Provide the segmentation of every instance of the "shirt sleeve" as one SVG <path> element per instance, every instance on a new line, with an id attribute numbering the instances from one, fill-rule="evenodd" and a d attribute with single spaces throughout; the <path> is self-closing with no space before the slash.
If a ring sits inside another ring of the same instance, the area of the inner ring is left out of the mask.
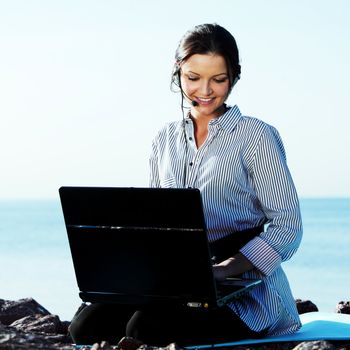
<path id="1" fill-rule="evenodd" d="M 149 186 L 152 187 L 161 187 L 160 184 L 159 174 L 158 165 L 158 154 L 157 139 L 154 139 L 152 143 L 151 154 L 150 153 L 149 163 L 150 171 Z"/>
<path id="2" fill-rule="evenodd" d="M 250 176 L 258 199 L 267 219 L 267 227 L 265 231 L 241 248 L 241 253 L 248 258 L 254 266 L 264 274 L 269 276 L 284 261 L 288 260 L 296 251 L 300 243 L 302 236 L 302 223 L 299 202 L 294 184 L 286 162 L 285 152 L 282 141 L 276 129 L 267 125 L 266 126 L 257 145 L 250 168 Z"/>

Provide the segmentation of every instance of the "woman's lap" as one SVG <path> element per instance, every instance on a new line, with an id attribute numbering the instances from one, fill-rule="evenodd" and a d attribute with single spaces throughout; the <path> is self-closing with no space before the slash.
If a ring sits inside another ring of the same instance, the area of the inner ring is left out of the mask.
<path id="1" fill-rule="evenodd" d="M 115 304 L 104 304 L 97 303 L 88 305 L 85 307 L 73 317 L 69 330 L 74 343 L 79 344 L 91 344 L 105 340 L 112 344 L 116 344 L 121 338 L 125 336 L 127 323 L 135 311 L 134 308 L 127 307 Z"/>
<path id="2" fill-rule="evenodd" d="M 180 345 L 194 345 L 225 342 L 248 338 L 263 336 L 264 332 L 260 334 L 249 329 L 240 318 L 227 308 L 223 308 L 212 310 L 178 307 L 169 307 L 163 306 L 155 308 L 154 306 L 136 311 L 134 307 L 109 304 L 91 304 L 83 309 L 79 314 L 74 316 L 70 328 L 70 332 L 74 342 L 78 344 L 90 344 L 104 340 L 115 345 L 123 336 L 129 336 L 139 340 L 148 345 L 165 346 L 174 342 Z"/>

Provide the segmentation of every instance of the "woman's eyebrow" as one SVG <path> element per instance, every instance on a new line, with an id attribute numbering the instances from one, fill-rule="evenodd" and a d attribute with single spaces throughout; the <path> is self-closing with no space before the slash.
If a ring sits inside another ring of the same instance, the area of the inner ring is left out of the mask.
<path id="1" fill-rule="evenodd" d="M 186 72 L 189 73 L 197 75 L 199 75 L 201 74 L 191 71 Z"/>
<path id="2" fill-rule="evenodd" d="M 226 72 L 221 72 L 223 73 L 219 73 L 212 76 L 215 77 L 222 75 L 226 75 L 227 77 L 228 73 Z M 188 71 L 187 74 L 191 73 L 192 74 L 199 75 L 201 74 L 192 71 Z"/>
<path id="3" fill-rule="evenodd" d="M 219 75 L 224 75 L 228 76 L 228 73 L 224 72 L 222 73 L 220 73 L 213 76 L 214 77 L 221 76 Z"/>

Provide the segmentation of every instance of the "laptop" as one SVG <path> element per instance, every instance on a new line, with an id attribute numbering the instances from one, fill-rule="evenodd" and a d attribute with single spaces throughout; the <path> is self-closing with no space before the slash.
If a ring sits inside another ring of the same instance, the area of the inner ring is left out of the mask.
<path id="1" fill-rule="evenodd" d="M 258 285 L 262 280 L 230 279 L 219 285 L 213 277 L 210 249 L 207 237 L 200 191 L 196 189 L 176 189 L 133 187 L 86 187 L 64 186 L 59 189 L 60 199 L 80 297 L 85 302 L 94 302 L 142 305 L 159 303 L 208 308 L 221 306 Z"/>

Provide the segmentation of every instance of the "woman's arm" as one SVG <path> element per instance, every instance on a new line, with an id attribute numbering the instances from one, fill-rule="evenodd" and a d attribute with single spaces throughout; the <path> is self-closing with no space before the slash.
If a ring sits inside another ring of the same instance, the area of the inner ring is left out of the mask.
<path id="1" fill-rule="evenodd" d="M 302 225 L 298 198 L 286 161 L 283 145 L 277 130 L 270 126 L 266 125 L 249 164 L 249 175 L 251 185 L 269 224 L 264 232 L 250 241 L 240 249 L 240 253 L 214 266 L 214 277 L 219 280 L 231 276 L 236 276 L 253 269 L 258 270 L 261 274 L 269 275 L 284 261 L 288 260 L 296 251 L 300 243 L 302 235 Z"/>
<path id="2" fill-rule="evenodd" d="M 234 256 L 223 261 L 218 264 L 215 264 L 213 267 L 214 278 L 220 281 L 224 280 L 228 277 L 240 275 L 243 273 L 253 269 L 254 265 L 241 253 L 239 253 Z"/>
<path id="3" fill-rule="evenodd" d="M 276 129 L 270 126 L 266 125 L 265 129 L 262 134 L 251 162 L 249 171 L 250 175 L 250 180 L 261 208 L 264 213 L 268 223 L 267 229 L 258 236 L 253 239 L 240 249 L 241 253 L 254 265 L 257 270 L 265 275 L 270 275 L 279 267 L 282 262 L 288 260 L 296 251 L 299 246 L 302 236 L 302 223 L 298 197 L 292 178 L 287 165 L 283 143 Z"/>

